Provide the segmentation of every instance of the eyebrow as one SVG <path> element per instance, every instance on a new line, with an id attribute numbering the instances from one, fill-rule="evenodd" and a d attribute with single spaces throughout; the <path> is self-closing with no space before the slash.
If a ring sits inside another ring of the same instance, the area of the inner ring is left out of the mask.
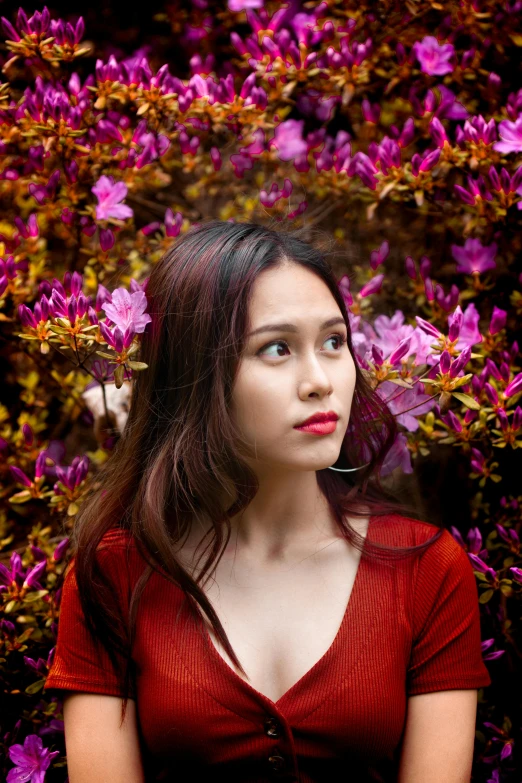
<path id="1" fill-rule="evenodd" d="M 296 325 L 285 322 L 286 323 L 266 324 L 254 330 L 245 336 L 250 337 L 262 332 L 273 332 L 275 331 L 280 332 L 284 331 L 289 332 L 298 332 Z M 320 326 L 320 331 L 337 324 L 342 324 L 346 326 L 345 320 L 340 316 L 336 316 L 329 319 Z"/>

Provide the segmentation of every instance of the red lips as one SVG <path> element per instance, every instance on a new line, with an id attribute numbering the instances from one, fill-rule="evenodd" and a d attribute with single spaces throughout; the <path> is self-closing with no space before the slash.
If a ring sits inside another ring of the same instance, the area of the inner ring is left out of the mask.
<path id="1" fill-rule="evenodd" d="M 339 416 L 333 411 L 326 412 L 319 412 L 314 414 L 304 421 L 293 426 L 300 427 L 314 423 L 319 423 L 338 420 Z"/>

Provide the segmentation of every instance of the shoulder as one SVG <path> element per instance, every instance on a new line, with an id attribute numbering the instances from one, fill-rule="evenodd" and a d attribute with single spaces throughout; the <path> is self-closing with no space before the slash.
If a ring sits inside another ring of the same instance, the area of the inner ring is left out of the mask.
<path id="1" fill-rule="evenodd" d="M 457 560 L 468 560 L 466 552 L 447 528 L 441 528 L 432 523 L 395 513 L 372 517 L 371 526 L 374 539 L 389 546 L 404 547 L 411 547 L 419 545 L 436 538 L 427 548 L 419 553 L 423 560 L 430 561 L 435 560 L 440 566 L 444 564 L 449 565 Z"/>
<path id="2" fill-rule="evenodd" d="M 131 531 L 127 529 L 119 527 L 113 527 L 104 533 L 97 546 L 97 551 L 107 549 L 114 550 L 134 548 L 136 546 L 134 537 Z"/>
<path id="3" fill-rule="evenodd" d="M 128 570 L 129 566 L 138 564 L 140 557 L 135 538 L 130 530 L 118 527 L 112 527 L 103 534 L 96 547 L 95 559 L 98 564 L 109 576 L 118 575 Z M 73 553 L 69 561 L 64 576 L 66 577 L 70 574 L 76 574 L 76 568 L 77 552 Z"/>

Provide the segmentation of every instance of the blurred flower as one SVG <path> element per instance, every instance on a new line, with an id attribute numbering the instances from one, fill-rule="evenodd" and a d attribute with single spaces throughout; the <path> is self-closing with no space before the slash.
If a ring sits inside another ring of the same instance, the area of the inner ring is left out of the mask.
<path id="1" fill-rule="evenodd" d="M 508 120 L 504 120 L 499 123 L 498 132 L 502 140 L 493 144 L 493 149 L 499 152 L 507 154 L 513 152 L 522 152 L 522 116 L 520 116 L 513 122 Z"/>
<path id="2" fill-rule="evenodd" d="M 419 61 L 423 72 L 432 75 L 443 75 L 454 71 L 454 66 L 449 62 L 455 52 L 453 45 L 449 43 L 441 45 L 434 36 L 425 36 L 421 42 L 416 42 L 413 47 L 415 55 Z"/>
<path id="3" fill-rule="evenodd" d="M 507 315 L 508 315 L 507 311 L 501 309 L 494 305 L 490 323 L 489 328 L 489 334 L 493 335 L 497 334 L 500 330 L 504 328 L 506 324 Z"/>
<path id="4" fill-rule="evenodd" d="M 450 246 L 453 258 L 457 261 L 457 266 L 456 271 L 467 274 L 482 273 L 496 268 L 496 263 L 494 259 L 497 249 L 497 243 L 494 242 L 487 246 L 483 246 L 479 239 L 468 238 L 463 247 L 453 244 Z"/>
<path id="5" fill-rule="evenodd" d="M 99 203 L 96 207 L 96 218 L 100 220 L 102 219 L 115 218 L 124 220 L 133 216 L 133 210 L 128 206 L 120 203 L 127 196 L 127 187 L 125 183 L 121 181 L 114 181 L 113 177 L 103 175 L 98 180 L 91 190 L 97 196 Z"/>
<path id="6" fill-rule="evenodd" d="M 243 10 L 252 9 L 262 8 L 264 5 L 264 0 L 228 0 L 228 7 L 230 11 L 235 12 L 239 12 Z"/>
<path id="7" fill-rule="evenodd" d="M 306 155 L 308 147 L 306 142 L 302 137 L 304 120 L 289 120 L 279 123 L 275 128 L 274 137 L 271 143 L 278 151 L 278 156 L 281 161 L 288 161 L 293 160 L 298 157 Z"/>
<path id="8" fill-rule="evenodd" d="M 404 473 L 409 474 L 413 472 L 410 452 L 407 447 L 407 437 L 402 433 L 398 433 L 395 441 L 385 458 L 379 474 L 383 477 L 389 474 L 395 469 L 399 467 Z"/>
<path id="9" fill-rule="evenodd" d="M 359 296 L 362 298 L 364 298 L 375 293 L 379 292 L 384 278 L 384 274 L 379 274 L 373 278 L 360 289 Z"/>

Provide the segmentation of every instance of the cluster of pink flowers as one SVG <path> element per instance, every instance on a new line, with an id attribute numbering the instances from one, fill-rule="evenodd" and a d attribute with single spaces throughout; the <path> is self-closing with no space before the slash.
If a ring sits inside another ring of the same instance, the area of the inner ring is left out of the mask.
<path id="1" fill-rule="evenodd" d="M 68 538 L 53 543 L 48 536 L 57 513 L 74 519 L 92 477 L 115 439 L 101 436 L 99 451 L 76 455 L 65 464 L 66 447 L 47 414 L 93 427 L 93 414 L 78 407 L 83 392 L 101 389 L 108 419 L 108 389 L 124 390 L 135 373 L 148 370 L 135 356 L 148 322 L 146 287 L 151 266 L 206 205 L 230 219 L 269 217 L 305 225 L 330 216 L 329 228 L 340 243 L 351 241 L 346 219 L 351 212 L 375 222 L 376 245 L 338 281 L 349 315 L 356 358 L 368 380 L 395 416 L 401 430 L 380 471 L 383 478 L 395 472 L 413 473 L 416 461 L 441 444 L 457 449 L 476 494 L 474 518 L 493 529 L 486 538 L 477 525 L 464 534 L 452 526 L 453 535 L 468 554 L 478 579 L 479 599 L 493 631 L 481 644 L 486 662 L 518 654 L 508 630 L 505 601 L 522 597 L 521 495 L 506 466 L 522 446 L 522 375 L 518 327 L 522 310 L 522 275 L 517 267 L 522 200 L 522 89 L 504 82 L 518 64 L 517 34 L 507 40 L 520 15 L 521 2 L 468 3 L 465 15 L 432 6 L 430 29 L 407 8 L 391 13 L 362 5 L 358 19 L 335 13 L 327 2 L 228 0 L 226 28 L 234 58 L 214 52 L 214 20 L 207 0 L 193 0 L 175 44 L 187 57 L 188 79 L 172 73 L 170 62 L 153 69 L 146 46 L 127 56 L 96 49 L 93 72 L 81 77 L 75 62 L 92 50 L 82 17 L 52 19 L 48 7 L 30 14 L 22 9 L 1 18 L 7 49 L 0 85 L 0 195 L 5 206 L 0 226 L 0 326 L 8 332 L 6 352 L 20 394 L 11 410 L 0 404 L 0 471 L 7 487 L 1 505 L 0 538 L 10 544 L 29 507 L 41 524 L 23 555 L 13 550 L 9 564 L 0 564 L 0 654 L 2 674 L 15 668 L 23 650 L 27 698 L 40 692 L 53 656 L 57 624 L 45 625 L 50 606 L 58 608 L 60 593 L 52 588 L 64 564 Z M 64 724 L 53 717 L 56 705 L 42 699 L 31 731 L 28 717 L 3 731 L 8 783 L 24 780 L 42 783 L 58 752 L 44 747 L 42 738 L 61 742 Z M 401 236 L 376 219 L 385 208 L 436 217 L 449 241 L 443 258 L 412 228 L 420 258 L 403 252 Z M 489 783 L 515 783 L 511 726 L 481 719 L 481 731 L 487 742 L 478 772 Z M 30 607 L 48 645 L 45 649 L 14 623 Z"/>

